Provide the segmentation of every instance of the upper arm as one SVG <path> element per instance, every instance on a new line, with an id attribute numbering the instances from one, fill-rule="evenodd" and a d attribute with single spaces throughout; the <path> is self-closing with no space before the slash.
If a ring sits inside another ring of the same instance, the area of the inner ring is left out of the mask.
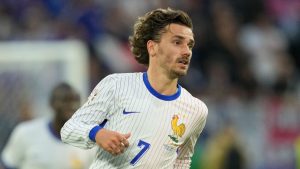
<path id="1" fill-rule="evenodd" d="M 90 133 L 94 134 L 97 132 L 92 132 L 94 128 L 97 128 L 105 119 L 109 119 L 113 112 L 115 104 L 115 80 L 116 80 L 114 76 L 110 75 L 101 80 L 91 93 L 88 99 L 83 106 L 78 109 L 73 115 L 64 125 L 61 130 L 61 137 L 62 141 L 78 147 L 85 148 L 90 148 L 94 146 L 95 142 L 91 139 L 91 135 Z"/>
<path id="2" fill-rule="evenodd" d="M 80 109 L 74 114 L 72 118 L 75 119 L 80 118 L 80 122 L 81 121 L 89 125 L 98 124 L 100 124 L 105 119 L 109 119 L 111 113 L 110 113 L 114 106 L 115 102 L 114 103 L 115 95 L 115 80 L 112 76 L 108 76 L 102 80 L 93 90 L 88 98 L 88 99 Z"/>

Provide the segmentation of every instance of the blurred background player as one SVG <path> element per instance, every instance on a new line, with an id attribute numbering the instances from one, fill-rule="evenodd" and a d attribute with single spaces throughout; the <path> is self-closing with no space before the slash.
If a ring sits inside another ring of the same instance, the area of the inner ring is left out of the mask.
<path id="1" fill-rule="evenodd" d="M 9 169 L 13 168 L 24 169 L 87 169 L 92 159 L 91 151 L 85 151 L 62 143 L 60 139 L 60 130 L 63 125 L 72 115 L 80 105 L 80 97 L 77 91 L 76 91 L 69 85 L 65 83 L 61 83 L 54 88 L 51 94 L 50 100 L 50 104 L 54 114 L 52 119 L 37 119 L 21 123 L 14 129 L 8 142 L 2 153 L 2 161 L 5 167 Z"/>

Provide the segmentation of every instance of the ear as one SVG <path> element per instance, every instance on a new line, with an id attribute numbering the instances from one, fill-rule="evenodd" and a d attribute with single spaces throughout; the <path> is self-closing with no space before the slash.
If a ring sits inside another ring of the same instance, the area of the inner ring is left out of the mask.
<path id="1" fill-rule="evenodd" d="M 152 40 L 148 40 L 147 44 L 147 48 L 149 56 L 150 57 L 152 57 L 156 55 L 156 42 L 155 42 Z"/>

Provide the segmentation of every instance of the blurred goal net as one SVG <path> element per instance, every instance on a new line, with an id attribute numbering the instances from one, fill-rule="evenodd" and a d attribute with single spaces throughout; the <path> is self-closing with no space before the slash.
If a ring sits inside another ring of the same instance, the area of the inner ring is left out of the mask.
<path id="1" fill-rule="evenodd" d="M 51 115 L 51 111 L 49 108 L 48 100 L 51 91 L 54 86 L 61 82 L 67 82 L 79 91 L 83 99 L 87 96 L 88 88 L 88 55 L 86 47 L 81 43 L 77 41 L 18 41 L 16 42 L 1 42 L 0 45 L 0 151 L 3 147 L 9 134 L 15 125 L 21 120 L 25 120 L 29 117 L 38 117 Z"/>

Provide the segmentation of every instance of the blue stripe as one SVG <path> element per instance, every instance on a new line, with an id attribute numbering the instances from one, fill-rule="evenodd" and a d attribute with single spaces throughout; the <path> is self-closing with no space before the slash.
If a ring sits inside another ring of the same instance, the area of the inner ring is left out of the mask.
<path id="1" fill-rule="evenodd" d="M 175 94 L 171 95 L 163 95 L 159 93 L 153 88 L 152 87 L 150 83 L 149 84 L 148 76 L 146 72 L 144 72 L 143 75 L 143 80 L 145 85 L 150 93 L 156 97 L 162 100 L 169 101 L 175 100 L 176 99 L 180 96 L 181 92 L 181 86 L 177 84 L 177 92 Z"/>
<path id="2" fill-rule="evenodd" d="M 98 125 L 94 127 L 93 127 L 89 133 L 89 137 L 92 141 L 96 142 L 95 138 L 98 131 L 103 128 L 104 127 L 102 127 Z"/>
<path id="3" fill-rule="evenodd" d="M 89 137 L 92 141 L 96 142 L 95 138 L 98 131 L 102 129 L 104 127 L 108 120 L 106 118 L 102 123 L 92 128 L 89 133 Z"/>

